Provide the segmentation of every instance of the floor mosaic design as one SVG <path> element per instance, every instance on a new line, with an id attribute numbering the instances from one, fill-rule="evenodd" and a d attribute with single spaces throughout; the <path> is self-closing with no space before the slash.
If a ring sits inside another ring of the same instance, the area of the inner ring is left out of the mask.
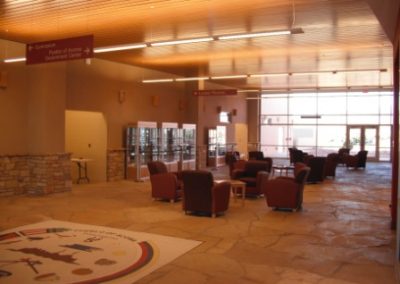
<path id="1" fill-rule="evenodd" d="M 129 231 L 105 227 L 81 224 L 51 220 L 20 227 L 10 230 L 0 232 L 0 283 L 114 283 L 132 283 L 151 272 L 164 265 L 199 245 L 202 242 L 152 234 Z"/>

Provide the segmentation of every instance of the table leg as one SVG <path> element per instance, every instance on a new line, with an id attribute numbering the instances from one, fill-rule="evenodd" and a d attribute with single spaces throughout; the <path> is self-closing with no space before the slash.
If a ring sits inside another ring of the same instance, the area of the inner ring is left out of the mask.
<path id="1" fill-rule="evenodd" d="M 242 206 L 244 206 L 245 200 L 246 186 L 244 185 L 241 186 L 242 198 Z"/>

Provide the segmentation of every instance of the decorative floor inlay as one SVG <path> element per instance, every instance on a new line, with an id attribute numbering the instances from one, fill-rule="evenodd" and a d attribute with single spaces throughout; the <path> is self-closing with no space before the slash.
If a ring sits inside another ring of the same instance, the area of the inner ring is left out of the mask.
<path id="1" fill-rule="evenodd" d="M 146 233 L 129 231 L 105 227 L 51 220 L 20 227 L 6 231 L 0 232 L 0 283 L 40 283 L 44 282 L 51 283 L 132 283 L 197 246 L 202 242 Z"/>

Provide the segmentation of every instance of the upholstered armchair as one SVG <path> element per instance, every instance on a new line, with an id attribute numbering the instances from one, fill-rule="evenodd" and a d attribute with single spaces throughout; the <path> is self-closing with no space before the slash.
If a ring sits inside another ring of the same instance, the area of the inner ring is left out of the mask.
<path id="1" fill-rule="evenodd" d="M 334 178 L 336 174 L 336 169 L 339 162 L 339 154 L 337 153 L 331 153 L 327 155 L 325 163 L 325 172 L 324 176 L 327 177 L 332 177 Z"/>
<path id="2" fill-rule="evenodd" d="M 232 179 L 232 177 L 234 168 L 235 169 L 243 169 L 245 161 L 240 159 L 240 155 L 239 152 L 227 152 L 225 156 L 225 161 L 228 166 L 229 170 L 229 174 Z"/>
<path id="3" fill-rule="evenodd" d="M 352 167 L 356 169 L 359 168 L 364 168 L 365 170 L 366 164 L 368 151 L 362 150 L 355 155 L 346 155 L 344 159 L 347 168 Z"/>
<path id="4" fill-rule="evenodd" d="M 172 203 L 177 200 L 181 198 L 182 192 L 181 185 L 177 177 L 177 174 L 175 173 L 168 172 L 166 166 L 163 162 L 157 161 L 152 161 L 147 164 L 150 175 L 150 178 L 152 190 L 152 197 L 155 199 L 164 199 L 168 200 Z"/>
<path id="5" fill-rule="evenodd" d="M 310 169 L 307 165 L 300 163 L 295 164 L 294 177 L 289 177 L 281 176 L 274 179 L 268 180 L 265 185 L 264 194 L 266 202 L 269 207 L 298 210 L 302 207 L 303 199 L 303 194 L 304 188 Z"/>
<path id="6" fill-rule="evenodd" d="M 338 151 L 338 159 L 339 159 L 338 163 L 341 164 L 345 164 L 345 157 L 350 154 L 350 149 L 348 148 L 340 148 Z"/>
<path id="7" fill-rule="evenodd" d="M 265 161 L 251 160 L 245 162 L 243 169 L 235 169 L 232 175 L 232 179 L 236 180 L 240 180 L 246 184 L 246 196 L 253 196 L 258 197 L 263 194 L 263 188 L 265 183 L 269 177 L 269 173 L 271 166 L 270 162 Z"/>
<path id="8" fill-rule="evenodd" d="M 308 174 L 307 182 L 314 183 L 321 182 L 324 180 L 325 176 L 325 167 L 326 157 L 312 157 L 310 158 L 309 158 L 306 164 L 310 169 L 309 176 Z"/>
<path id="9" fill-rule="evenodd" d="M 183 205 L 183 209 L 187 215 L 188 212 L 197 213 L 205 213 L 209 214 L 213 217 L 216 217 L 217 213 L 225 212 L 229 208 L 230 190 L 230 183 L 226 181 L 215 183 L 214 182 L 212 173 L 208 171 L 196 170 L 197 171 L 187 170 L 182 172 L 182 176 L 184 192 Z"/>
<path id="10" fill-rule="evenodd" d="M 311 155 L 308 155 L 308 153 L 304 152 L 301 150 L 294 148 L 289 148 L 290 162 L 292 164 L 299 163 L 307 163 L 310 158 L 314 156 Z"/>
<path id="11" fill-rule="evenodd" d="M 268 170 L 266 171 L 271 172 L 272 166 L 273 161 L 272 158 L 268 157 L 264 157 L 264 155 L 262 151 L 249 151 L 249 160 L 265 161 L 269 163 Z"/>

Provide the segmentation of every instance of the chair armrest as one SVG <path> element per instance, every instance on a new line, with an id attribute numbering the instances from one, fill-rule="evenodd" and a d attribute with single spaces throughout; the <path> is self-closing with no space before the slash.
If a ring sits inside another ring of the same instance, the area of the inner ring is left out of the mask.
<path id="1" fill-rule="evenodd" d="M 229 181 L 225 181 L 217 183 L 213 186 L 211 191 L 212 193 L 212 209 L 213 213 L 224 211 L 228 210 L 230 195 L 230 191 L 231 185 Z"/>

